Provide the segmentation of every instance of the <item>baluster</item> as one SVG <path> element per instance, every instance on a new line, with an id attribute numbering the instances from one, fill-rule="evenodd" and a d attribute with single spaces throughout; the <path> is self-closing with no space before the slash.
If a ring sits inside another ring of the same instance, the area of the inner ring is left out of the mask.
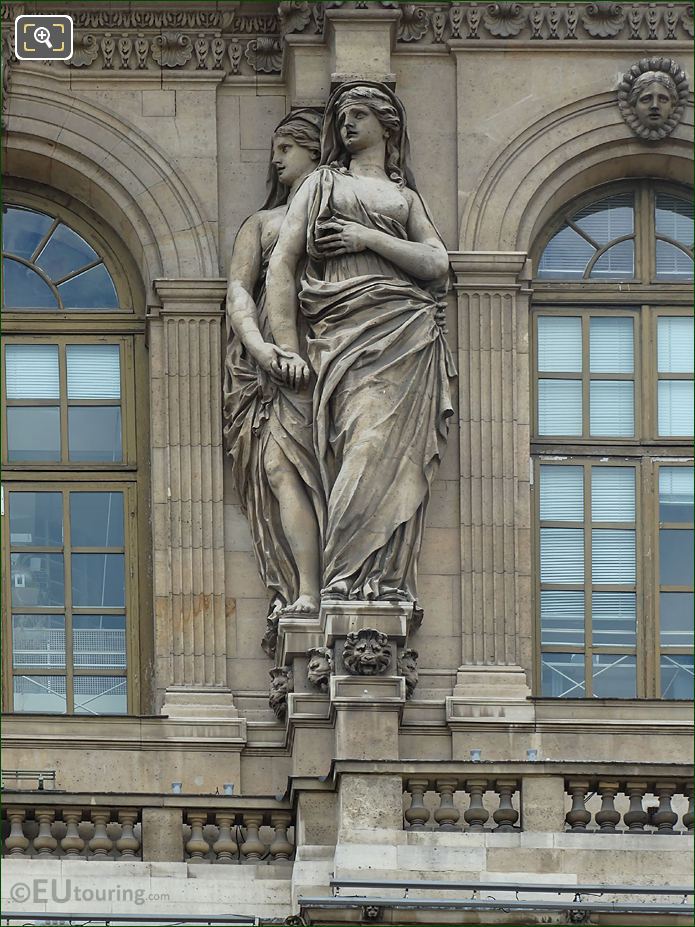
<path id="1" fill-rule="evenodd" d="M 79 836 L 79 825 L 82 821 L 83 809 L 79 808 L 62 808 L 62 818 L 66 825 L 66 833 L 60 842 L 63 850 L 66 856 L 79 856 L 84 848 L 86 842 Z"/>
<path id="2" fill-rule="evenodd" d="M 266 850 L 265 844 L 259 839 L 259 829 L 262 825 L 263 821 L 263 814 L 260 812 L 249 812 L 243 814 L 243 823 L 247 830 L 247 837 L 240 849 L 245 859 L 250 860 L 258 860 L 265 854 Z"/>
<path id="3" fill-rule="evenodd" d="M 589 780 L 570 779 L 567 784 L 567 790 L 572 798 L 572 806 L 570 810 L 566 815 L 565 819 L 571 831 L 580 832 L 587 832 L 587 825 L 591 820 L 591 813 L 585 808 L 586 796 L 589 790 Z"/>
<path id="4" fill-rule="evenodd" d="M 687 812 L 684 814 L 682 823 L 688 833 L 693 833 L 694 827 L 694 790 L 693 783 L 691 782 L 685 786 L 684 791 L 685 796 L 689 799 L 689 804 Z"/>
<path id="5" fill-rule="evenodd" d="M 232 829 L 237 812 L 229 811 L 221 811 L 215 813 L 215 821 L 219 830 L 218 839 L 212 844 L 212 849 L 216 856 L 215 863 L 226 864 L 231 863 L 237 852 L 237 845 L 232 832 Z"/>
<path id="6" fill-rule="evenodd" d="M 198 864 L 209 863 L 207 856 L 210 849 L 209 845 L 203 834 L 203 829 L 207 821 L 207 811 L 202 811 L 194 810 L 187 813 L 187 821 L 191 828 L 191 834 L 189 839 L 186 844 L 186 849 L 189 854 L 188 862 Z"/>
<path id="7" fill-rule="evenodd" d="M 107 827 L 111 820 L 111 813 L 109 809 L 91 809 L 91 819 L 94 825 L 94 833 L 88 845 L 92 853 L 92 858 L 96 860 L 102 860 L 107 859 L 113 846 L 113 842 L 108 836 L 107 831 Z"/>
<path id="8" fill-rule="evenodd" d="M 270 855 L 273 862 L 280 860 L 289 860 L 294 848 L 287 838 L 287 830 L 291 824 L 291 815 L 287 812 L 273 812 L 270 817 L 270 822 L 275 831 L 274 838 L 269 849 Z"/>
<path id="9" fill-rule="evenodd" d="M 514 830 L 514 826 L 519 816 L 519 812 L 512 806 L 512 795 L 517 791 L 517 779 L 497 779 L 495 782 L 495 788 L 499 796 L 499 806 L 493 813 L 493 819 L 497 826 L 495 829 L 500 832 L 509 832 Z"/>
<path id="10" fill-rule="evenodd" d="M 26 851 L 29 845 L 29 840 L 25 835 L 23 829 L 23 823 L 27 814 L 24 809 L 8 808 L 7 815 L 11 825 L 10 832 L 5 841 L 5 845 L 8 851 L 10 857 L 27 857 Z"/>
<path id="11" fill-rule="evenodd" d="M 52 836 L 51 827 L 55 817 L 55 810 L 46 808 L 40 807 L 35 810 L 35 818 L 39 826 L 37 835 L 34 839 L 34 848 L 38 857 L 51 857 L 57 847 L 57 840 Z"/>
<path id="12" fill-rule="evenodd" d="M 615 809 L 615 798 L 619 788 L 619 782 L 613 781 L 602 780 L 598 782 L 598 790 L 602 798 L 602 802 L 601 809 L 596 813 L 595 818 L 596 822 L 599 826 L 600 832 L 607 833 L 617 833 L 616 824 L 620 822 L 621 817 L 620 813 Z"/>
<path id="13" fill-rule="evenodd" d="M 118 809 L 118 820 L 122 828 L 122 832 L 120 837 L 116 842 L 116 847 L 120 854 L 120 858 L 125 859 L 129 859 L 138 858 L 138 852 L 140 849 L 140 842 L 135 836 L 133 830 L 138 818 L 138 813 L 137 809 L 127 809 Z"/>
<path id="14" fill-rule="evenodd" d="M 423 829 L 429 820 L 431 812 L 424 806 L 424 795 L 428 788 L 429 783 L 428 779 L 422 778 L 410 778 L 407 783 L 407 788 L 411 795 L 411 805 L 406 811 L 404 816 L 411 829 L 416 830 Z"/>
<path id="15" fill-rule="evenodd" d="M 672 810 L 671 800 L 677 789 L 675 781 L 657 781 L 655 785 L 655 793 L 659 799 L 659 806 L 652 818 L 652 822 L 657 828 L 656 834 L 675 834 L 674 825 L 678 820 L 678 815 Z"/>
<path id="16" fill-rule="evenodd" d="M 648 822 L 648 815 L 643 806 L 643 799 L 647 789 L 647 781 L 635 781 L 629 780 L 626 784 L 626 793 L 629 798 L 629 809 L 625 814 L 623 818 L 624 823 L 628 826 L 628 833 L 645 833 L 645 824 Z"/>
<path id="17" fill-rule="evenodd" d="M 484 808 L 483 801 L 483 796 L 487 789 L 488 784 L 486 779 L 468 779 L 466 782 L 466 788 L 470 796 L 470 804 L 468 808 L 464 813 L 464 818 L 469 825 L 469 831 L 482 831 L 486 822 L 489 817 L 489 812 Z"/>
<path id="18" fill-rule="evenodd" d="M 453 795 L 457 788 L 458 781 L 454 778 L 436 779 L 435 785 L 440 797 L 440 802 L 439 806 L 434 813 L 434 818 L 438 825 L 440 830 L 449 831 L 458 829 L 457 823 L 461 815 L 460 811 L 454 806 L 453 799 Z"/>

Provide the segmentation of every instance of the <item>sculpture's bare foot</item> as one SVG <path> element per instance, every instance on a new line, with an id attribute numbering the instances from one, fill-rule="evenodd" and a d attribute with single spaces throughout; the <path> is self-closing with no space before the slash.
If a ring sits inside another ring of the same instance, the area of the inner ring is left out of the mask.
<path id="1" fill-rule="evenodd" d="M 319 602 L 317 597 L 310 594 L 301 594 L 295 601 L 283 610 L 283 615 L 302 615 L 317 614 L 319 610 Z"/>

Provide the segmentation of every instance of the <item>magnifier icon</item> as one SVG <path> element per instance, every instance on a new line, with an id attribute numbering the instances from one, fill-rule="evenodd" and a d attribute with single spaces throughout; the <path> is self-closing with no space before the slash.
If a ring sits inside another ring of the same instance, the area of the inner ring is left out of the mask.
<path id="1" fill-rule="evenodd" d="M 33 37 L 36 42 L 44 44 L 52 51 L 53 47 L 50 38 L 50 32 L 48 28 L 41 26 L 35 29 Z"/>

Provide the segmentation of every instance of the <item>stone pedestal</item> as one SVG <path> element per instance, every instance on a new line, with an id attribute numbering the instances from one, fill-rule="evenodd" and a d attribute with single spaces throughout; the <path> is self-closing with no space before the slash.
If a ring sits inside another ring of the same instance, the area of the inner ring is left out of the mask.
<path id="1" fill-rule="evenodd" d="M 391 65 L 391 51 L 395 42 L 397 22 L 401 11 L 394 9 L 327 9 L 326 14 L 326 33 L 330 49 L 332 69 L 331 80 L 334 85 L 348 80 L 365 79 L 393 84 L 396 80 Z"/>
<path id="2" fill-rule="evenodd" d="M 221 420 L 221 337 L 222 303 L 226 290 L 224 280 L 165 280 L 154 281 L 162 306 L 151 309 L 148 321 L 151 373 L 151 419 L 155 627 L 156 681 L 158 702 L 172 718 L 237 717 L 226 676 L 226 661 L 228 651 L 224 572 L 223 481 L 223 454 Z"/>

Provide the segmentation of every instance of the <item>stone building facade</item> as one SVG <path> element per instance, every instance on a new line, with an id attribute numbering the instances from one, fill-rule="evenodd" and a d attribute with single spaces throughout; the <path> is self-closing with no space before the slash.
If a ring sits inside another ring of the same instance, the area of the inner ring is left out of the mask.
<path id="1" fill-rule="evenodd" d="M 18 61 L 12 31 L 16 15 L 38 12 L 33 4 L 3 4 L 4 504 L 3 535 L 4 911 L 59 919 L 61 912 L 171 916 L 305 923 L 568 923 L 687 923 L 676 909 L 691 878 L 692 760 L 692 8 L 682 3 L 120 3 L 70 3 L 76 39 L 70 63 Z M 317 615 L 272 616 L 223 437 L 224 302 L 235 236 L 264 200 L 273 129 L 294 108 L 321 108 L 343 82 L 365 80 L 394 91 L 407 112 L 413 171 L 451 263 L 446 339 L 457 363 L 448 445 L 431 486 L 418 572 L 419 625 L 411 603 L 324 600 Z M 368 673 L 351 651 L 360 634 L 381 661 Z"/>

